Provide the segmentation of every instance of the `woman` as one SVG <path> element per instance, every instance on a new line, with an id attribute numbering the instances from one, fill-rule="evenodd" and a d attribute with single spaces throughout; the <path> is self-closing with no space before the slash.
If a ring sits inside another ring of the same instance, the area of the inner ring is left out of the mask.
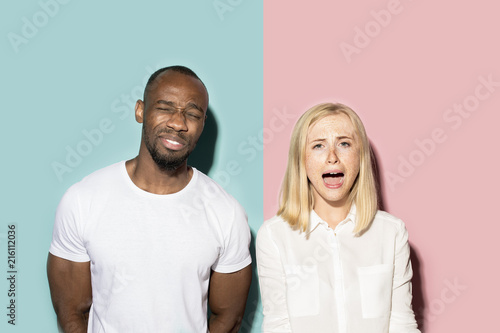
<path id="1" fill-rule="evenodd" d="M 257 261 L 259 280 L 264 311 L 263 332 L 339 332 L 344 333 L 419 332 L 411 306 L 411 267 L 407 231 L 402 221 L 384 211 L 377 211 L 377 196 L 369 144 L 362 122 L 353 110 L 343 104 L 320 104 L 308 110 L 298 121 L 292 133 L 287 168 L 281 190 L 280 206 L 276 216 L 265 222 L 259 230 L 257 238 Z"/>

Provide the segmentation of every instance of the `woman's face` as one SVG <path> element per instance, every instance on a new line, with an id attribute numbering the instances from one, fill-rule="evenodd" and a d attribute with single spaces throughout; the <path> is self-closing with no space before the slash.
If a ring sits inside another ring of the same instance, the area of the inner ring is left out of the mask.
<path id="1" fill-rule="evenodd" d="M 315 207 L 326 204 L 336 207 L 346 207 L 348 195 L 359 172 L 360 164 L 360 142 L 355 129 L 349 117 L 343 113 L 339 113 L 322 118 L 309 128 L 306 140 L 305 159 L 305 164 L 307 176 L 312 186 Z"/>

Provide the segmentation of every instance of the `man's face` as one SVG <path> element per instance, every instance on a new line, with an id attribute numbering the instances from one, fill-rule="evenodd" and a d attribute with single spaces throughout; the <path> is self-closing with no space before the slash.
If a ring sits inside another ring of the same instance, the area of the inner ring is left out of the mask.
<path id="1" fill-rule="evenodd" d="M 144 102 L 138 101 L 136 105 L 136 118 L 139 123 L 143 123 L 143 130 L 142 139 L 152 158 L 159 167 L 165 170 L 175 170 L 183 164 L 195 147 L 203 129 L 208 105 L 208 95 L 204 86 L 198 79 L 176 72 L 167 70 L 156 78 L 146 95 Z"/>

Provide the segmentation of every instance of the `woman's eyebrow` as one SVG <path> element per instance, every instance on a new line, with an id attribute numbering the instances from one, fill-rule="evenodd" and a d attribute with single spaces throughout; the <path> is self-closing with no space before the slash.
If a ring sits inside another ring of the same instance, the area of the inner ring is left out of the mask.
<path id="1" fill-rule="evenodd" d="M 352 137 L 347 135 L 342 135 L 344 136 L 339 136 L 336 138 L 341 140 L 344 139 L 351 139 L 352 141 Z"/>
<path id="2" fill-rule="evenodd" d="M 315 138 L 313 139 L 308 139 L 308 143 L 317 142 L 327 141 L 326 140 L 325 138 Z"/>

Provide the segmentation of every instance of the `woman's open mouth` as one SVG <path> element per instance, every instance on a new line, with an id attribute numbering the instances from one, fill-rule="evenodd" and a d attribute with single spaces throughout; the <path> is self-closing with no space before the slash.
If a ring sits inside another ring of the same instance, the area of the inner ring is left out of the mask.
<path id="1" fill-rule="evenodd" d="M 326 187 L 334 189 L 341 187 L 344 181 L 344 173 L 343 173 L 339 171 L 332 171 L 334 172 L 329 172 L 325 173 L 322 175 L 323 181 Z"/>

